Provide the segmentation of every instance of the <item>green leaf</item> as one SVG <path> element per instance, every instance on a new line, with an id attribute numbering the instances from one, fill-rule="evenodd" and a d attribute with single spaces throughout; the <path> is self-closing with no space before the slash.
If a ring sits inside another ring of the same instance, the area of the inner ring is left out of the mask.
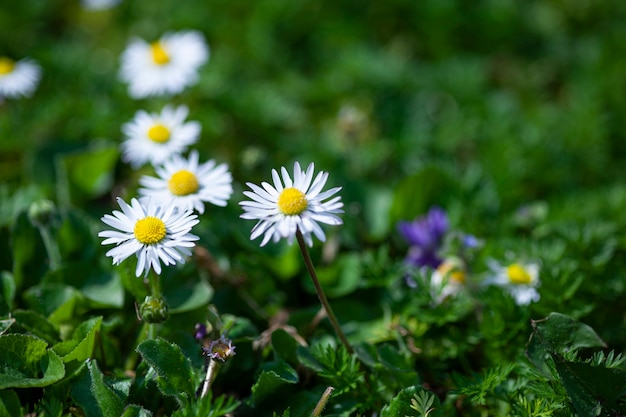
<path id="1" fill-rule="evenodd" d="M 21 417 L 23 416 L 23 411 L 20 404 L 20 400 L 14 390 L 0 390 L 0 416 Z"/>
<path id="2" fill-rule="evenodd" d="M 272 347 L 275 354 L 278 358 L 286 361 L 293 364 L 297 363 L 297 356 L 296 351 L 298 346 L 298 342 L 288 333 L 282 329 L 278 329 L 272 333 L 271 338 Z"/>
<path id="3" fill-rule="evenodd" d="M 14 277 L 12 273 L 8 271 L 2 271 L 0 274 L 0 315 L 5 315 L 9 313 L 12 309 L 16 291 L 16 286 Z"/>
<path id="4" fill-rule="evenodd" d="M 32 309 L 48 316 L 48 320 L 52 323 L 57 325 L 70 320 L 75 316 L 74 312 L 76 307 L 84 298 L 80 292 L 73 287 L 59 283 L 46 283 L 34 286 L 25 291 L 23 297 Z"/>
<path id="5" fill-rule="evenodd" d="M 169 312 L 175 314 L 193 310 L 208 304 L 213 296 L 213 289 L 205 280 L 197 279 L 183 283 L 177 282 L 173 279 L 167 279 L 163 284 L 163 290 L 169 305 Z"/>
<path id="6" fill-rule="evenodd" d="M 381 417 L 394 417 L 407 416 L 414 417 L 435 417 L 443 415 L 441 405 L 439 399 L 435 394 L 420 387 L 412 386 L 404 389 L 397 394 L 381 411 Z"/>
<path id="7" fill-rule="evenodd" d="M 112 187 L 113 179 L 114 167 L 118 159 L 119 153 L 116 144 L 110 142 L 100 141 L 91 144 L 89 148 L 83 151 L 67 155 L 63 157 L 69 181 L 72 188 L 87 197 L 93 198 L 101 195 Z"/>
<path id="8" fill-rule="evenodd" d="M 93 352 L 97 334 L 100 329 L 102 321 L 102 317 L 94 317 L 80 324 L 75 330 L 71 339 L 57 344 L 54 346 L 54 350 L 60 355 L 65 363 L 72 361 L 82 362 L 91 357 Z"/>
<path id="9" fill-rule="evenodd" d="M 556 358 L 555 366 L 563 384 L 578 414 L 582 416 L 613 415 L 626 415 L 626 406 L 619 404 L 618 400 L 623 399 L 626 394 L 626 371 L 618 368 L 606 368 L 602 366 L 593 366 L 587 363 L 568 362 L 560 358 Z"/>
<path id="10" fill-rule="evenodd" d="M 9 388 L 20 388 L 43 387 L 62 379 L 65 374 L 63 362 L 55 352 L 47 348 L 47 344 L 44 340 L 31 336 L 20 334 L 8 334 L 0 336 L 0 373 L 0 389 Z"/>
<path id="11" fill-rule="evenodd" d="M 16 310 L 11 314 L 15 320 L 15 327 L 18 332 L 26 332 L 45 340 L 46 341 L 51 344 L 55 343 L 59 341 L 59 330 L 43 316 L 31 310 Z"/>
<path id="12" fill-rule="evenodd" d="M 121 417 L 152 417 L 153 415 L 151 411 L 147 410 L 140 406 L 139 405 L 131 404 L 124 409 L 124 412 Z"/>
<path id="13" fill-rule="evenodd" d="M 13 273 L 15 285 L 18 292 L 22 288 L 26 288 L 38 283 L 47 269 L 47 256 L 39 232 L 31 223 L 27 216 L 26 212 L 21 212 L 17 218 L 11 231 L 12 238 L 11 247 L 13 254 Z"/>
<path id="14" fill-rule="evenodd" d="M 157 375 L 156 380 L 158 386 L 163 394 L 174 397 L 178 400 L 180 404 L 184 404 L 194 397 L 196 388 L 194 371 L 192 369 L 190 360 L 185 357 L 180 347 L 175 344 L 166 341 L 162 339 L 149 339 L 140 343 L 136 350 L 140 353 L 144 360 L 155 370 Z"/>
<path id="15" fill-rule="evenodd" d="M 296 384 L 299 380 L 297 372 L 289 365 L 283 361 L 268 363 L 259 376 L 256 383 L 252 386 L 252 403 L 257 404 L 270 395 L 277 393 L 280 387 L 285 384 Z"/>
<path id="16" fill-rule="evenodd" d="M 317 273 L 321 284 L 329 297 L 339 297 L 347 295 L 357 289 L 362 281 L 362 271 L 360 258 L 358 254 L 353 253 L 342 255 L 337 261 L 330 266 L 322 268 L 318 268 Z M 315 292 L 311 280 L 307 280 L 308 286 L 311 292 Z"/>
<path id="17" fill-rule="evenodd" d="M 527 345 L 526 354 L 533 364 L 539 368 L 545 376 L 550 377 L 550 373 L 545 363 L 546 358 L 555 354 L 561 354 L 571 350 L 582 348 L 601 347 L 607 347 L 604 342 L 591 327 L 560 313 L 551 313 L 544 319 L 530 322 L 534 330 Z"/>
<path id="18" fill-rule="evenodd" d="M 106 384 L 103 375 L 99 369 L 95 360 L 87 362 L 87 365 L 77 377 L 73 379 L 70 394 L 72 398 L 83 410 L 87 417 L 116 417 L 121 416 L 124 408 L 123 402 L 113 389 Z"/>

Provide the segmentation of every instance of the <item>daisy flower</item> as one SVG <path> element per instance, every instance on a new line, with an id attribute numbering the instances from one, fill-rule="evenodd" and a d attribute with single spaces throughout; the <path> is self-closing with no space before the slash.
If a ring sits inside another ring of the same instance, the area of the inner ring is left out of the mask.
<path id="1" fill-rule="evenodd" d="M 301 232 L 307 244 L 312 247 L 312 233 L 321 241 L 325 241 L 325 234 L 318 223 L 337 225 L 342 224 L 342 220 L 335 214 L 343 213 L 341 197 L 337 196 L 327 200 L 342 188 L 338 187 L 322 192 L 328 178 L 328 173 L 320 172 L 313 180 L 314 164 L 310 164 L 306 171 L 302 171 L 297 161 L 294 165 L 294 172 L 293 181 L 285 167 L 281 168 L 282 179 L 277 170 L 272 170 L 273 186 L 266 182 L 261 183 L 261 187 L 251 183 L 246 183 L 251 190 L 243 193 L 253 201 L 244 201 L 240 203 L 245 212 L 240 218 L 258 220 L 251 233 L 252 240 L 264 234 L 261 244 L 263 247 L 271 238 L 275 242 L 287 237 L 289 244 L 292 243 L 297 230 Z"/>
<path id="2" fill-rule="evenodd" d="M 41 68 L 32 60 L 26 58 L 19 61 L 15 61 L 10 58 L 4 56 L 0 56 L 0 102 L 5 97 L 9 97 L 30 96 L 36 88 L 41 76 Z"/>
<path id="3" fill-rule="evenodd" d="M 194 150 L 190 154 L 188 160 L 179 155 L 175 155 L 161 166 L 155 169 L 158 178 L 144 175 L 138 182 L 145 188 L 139 188 L 139 194 L 153 199 L 165 204 L 174 203 L 179 209 L 191 211 L 195 210 L 200 214 L 204 213 L 204 203 L 208 202 L 220 206 L 225 206 L 233 191 L 232 184 L 232 177 L 226 164 L 216 165 L 215 161 L 211 160 L 202 164 L 198 164 L 198 152 Z"/>
<path id="4" fill-rule="evenodd" d="M 115 244 L 114 248 L 108 251 L 105 256 L 113 257 L 113 265 L 118 265 L 133 254 L 137 256 L 136 276 L 139 277 L 143 271 L 146 276 L 152 267 L 157 274 L 161 273 L 161 261 L 166 265 L 173 265 L 186 262 L 184 256 L 190 256 L 191 252 L 189 248 L 194 247 L 198 237 L 190 233 L 192 227 L 199 222 L 196 216 L 189 211 L 177 210 L 174 205 L 166 206 L 151 204 L 142 205 L 138 200 L 133 198 L 130 205 L 118 197 L 118 203 L 122 211 L 113 210 L 113 215 L 106 214 L 101 219 L 104 223 L 117 230 L 106 230 L 99 232 L 98 236 L 105 238 L 102 245 Z"/>
<path id="5" fill-rule="evenodd" d="M 151 113 L 141 110 L 136 113 L 133 120 L 122 125 L 122 132 L 127 137 L 121 145 L 122 151 L 122 159 L 135 169 L 148 162 L 154 165 L 162 164 L 172 156 L 186 151 L 187 147 L 197 142 L 201 127 L 199 122 L 195 121 L 184 122 L 189 112 L 188 108 L 182 105 L 175 108 L 167 104 L 159 114 Z"/>
<path id="6" fill-rule="evenodd" d="M 447 298 L 459 294 L 465 288 L 466 274 L 462 260 L 456 257 L 450 257 L 443 260 L 439 266 L 432 273 L 430 277 L 430 289 L 434 304 L 439 305 Z"/>
<path id="7" fill-rule="evenodd" d="M 528 305 L 532 302 L 536 302 L 540 299 L 540 295 L 536 288 L 539 286 L 539 265 L 535 263 L 514 263 L 507 265 L 503 265 L 496 262 L 490 262 L 489 266 L 492 271 L 492 275 L 485 280 L 484 284 L 500 286 L 508 291 L 514 299 L 517 305 L 523 306 Z"/>
<path id="8" fill-rule="evenodd" d="M 120 78 L 128 84 L 129 93 L 132 98 L 138 99 L 152 96 L 179 94 L 185 87 L 195 84 L 198 79 L 198 68 L 208 61 L 210 52 L 203 35 L 197 31 L 166 32 L 159 40 L 150 43 L 138 38 L 132 40 L 121 56 Z"/>

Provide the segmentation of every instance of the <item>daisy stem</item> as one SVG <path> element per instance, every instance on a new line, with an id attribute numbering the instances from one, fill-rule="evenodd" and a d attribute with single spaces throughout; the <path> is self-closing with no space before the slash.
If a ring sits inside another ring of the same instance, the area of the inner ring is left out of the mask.
<path id="1" fill-rule="evenodd" d="M 217 361 L 213 360 L 214 359 L 209 359 L 209 363 L 208 363 L 206 375 L 204 380 L 200 398 L 204 398 L 208 392 L 210 388 L 211 383 L 216 373 L 217 365 L 218 365 Z"/>
<path id="2" fill-rule="evenodd" d="M 149 282 L 151 290 L 151 295 L 155 297 L 161 297 L 161 292 L 159 276 L 153 269 L 151 269 L 149 275 Z"/>
<path id="3" fill-rule="evenodd" d="M 39 225 L 38 228 L 45 248 L 49 258 L 50 270 L 54 271 L 58 269 L 61 263 L 61 257 L 58 246 L 54 240 L 51 234 L 50 230 L 47 225 Z"/>
<path id="4" fill-rule="evenodd" d="M 305 264 L 314 284 L 318 298 L 328 317 L 337 335 L 349 353 L 353 353 L 353 349 L 343 332 L 326 296 L 317 277 L 315 269 L 310 257 L 310 255 L 302 234 L 298 228 L 296 234 L 297 241 L 303 256 Z"/>

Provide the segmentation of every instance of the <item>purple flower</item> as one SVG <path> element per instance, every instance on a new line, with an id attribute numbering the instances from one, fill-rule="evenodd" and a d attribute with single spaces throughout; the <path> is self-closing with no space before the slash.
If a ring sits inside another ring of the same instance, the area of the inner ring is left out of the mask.
<path id="1" fill-rule="evenodd" d="M 440 208 L 433 206 L 426 215 L 411 222 L 399 222 L 398 229 L 410 246 L 406 259 L 407 264 L 419 267 L 426 266 L 437 268 L 443 260 L 437 254 L 442 244 L 443 238 L 448 230 L 448 219 L 446 213 Z"/>
<path id="2" fill-rule="evenodd" d="M 195 324 L 194 333 L 195 331 L 194 338 L 198 341 L 202 341 L 207 335 L 207 329 L 205 325 L 200 323 Z"/>

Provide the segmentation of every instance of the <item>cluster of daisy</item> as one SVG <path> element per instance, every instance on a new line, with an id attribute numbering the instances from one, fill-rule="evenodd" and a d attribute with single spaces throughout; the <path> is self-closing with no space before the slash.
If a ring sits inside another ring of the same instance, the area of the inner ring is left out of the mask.
<path id="1" fill-rule="evenodd" d="M 442 208 L 434 207 L 426 215 L 410 222 L 400 222 L 397 229 L 410 245 L 405 261 L 410 269 L 416 268 L 425 272 L 429 279 L 428 283 L 431 296 L 435 305 L 439 305 L 446 299 L 468 291 L 469 259 L 470 252 L 480 246 L 480 241 L 473 236 L 450 230 L 448 218 Z M 505 290 L 513 299 L 517 305 L 524 306 L 539 300 L 539 263 L 530 261 L 518 260 L 511 262 L 502 262 L 490 260 L 485 278 L 479 282 L 480 287 L 497 286 Z M 411 286 L 418 285 L 410 274 L 406 281 Z"/>
<path id="2" fill-rule="evenodd" d="M 99 236 L 105 238 L 103 244 L 116 244 L 107 254 L 117 265 L 135 253 L 138 259 L 136 275 L 148 274 L 152 268 L 159 275 L 161 271 L 160 261 L 167 265 L 184 262 L 198 238 L 190 232 L 199 221 L 197 216 L 204 213 L 205 202 L 224 207 L 233 191 L 231 174 L 226 164 L 218 164 L 212 160 L 201 163 L 198 151 L 192 149 L 186 158 L 183 154 L 198 141 L 201 128 L 197 121 L 187 121 L 189 107 L 165 105 L 160 113 L 149 113 L 143 110 L 137 111 L 133 120 L 121 126 L 125 139 L 121 145 L 122 160 L 135 169 L 151 163 L 156 176 L 143 176 L 139 181 L 139 198 L 133 198 L 130 205 L 118 197 L 118 204 L 122 210 L 103 217 L 102 221 L 115 230 L 100 231 Z M 259 221 L 252 230 L 251 240 L 263 235 L 261 247 L 271 240 L 275 242 L 284 237 L 292 244 L 297 231 L 301 233 L 305 242 L 311 247 L 313 235 L 324 242 L 325 235 L 319 223 L 337 225 L 342 223 L 338 214 L 343 212 L 341 198 L 335 195 L 341 187 L 323 191 L 329 174 L 321 171 L 315 176 L 313 162 L 304 171 L 296 161 L 292 177 L 283 166 L 280 171 L 272 170 L 273 186 L 265 181 L 259 186 L 247 183 L 251 190 L 243 193 L 252 200 L 240 202 L 244 212 L 240 217 Z M 208 60 L 209 49 L 200 33 L 192 30 L 166 34 L 156 41 L 149 43 L 141 39 L 133 39 L 122 55 L 120 78 L 128 84 L 129 95 L 133 98 L 176 94 L 198 81 L 198 68 Z"/>

